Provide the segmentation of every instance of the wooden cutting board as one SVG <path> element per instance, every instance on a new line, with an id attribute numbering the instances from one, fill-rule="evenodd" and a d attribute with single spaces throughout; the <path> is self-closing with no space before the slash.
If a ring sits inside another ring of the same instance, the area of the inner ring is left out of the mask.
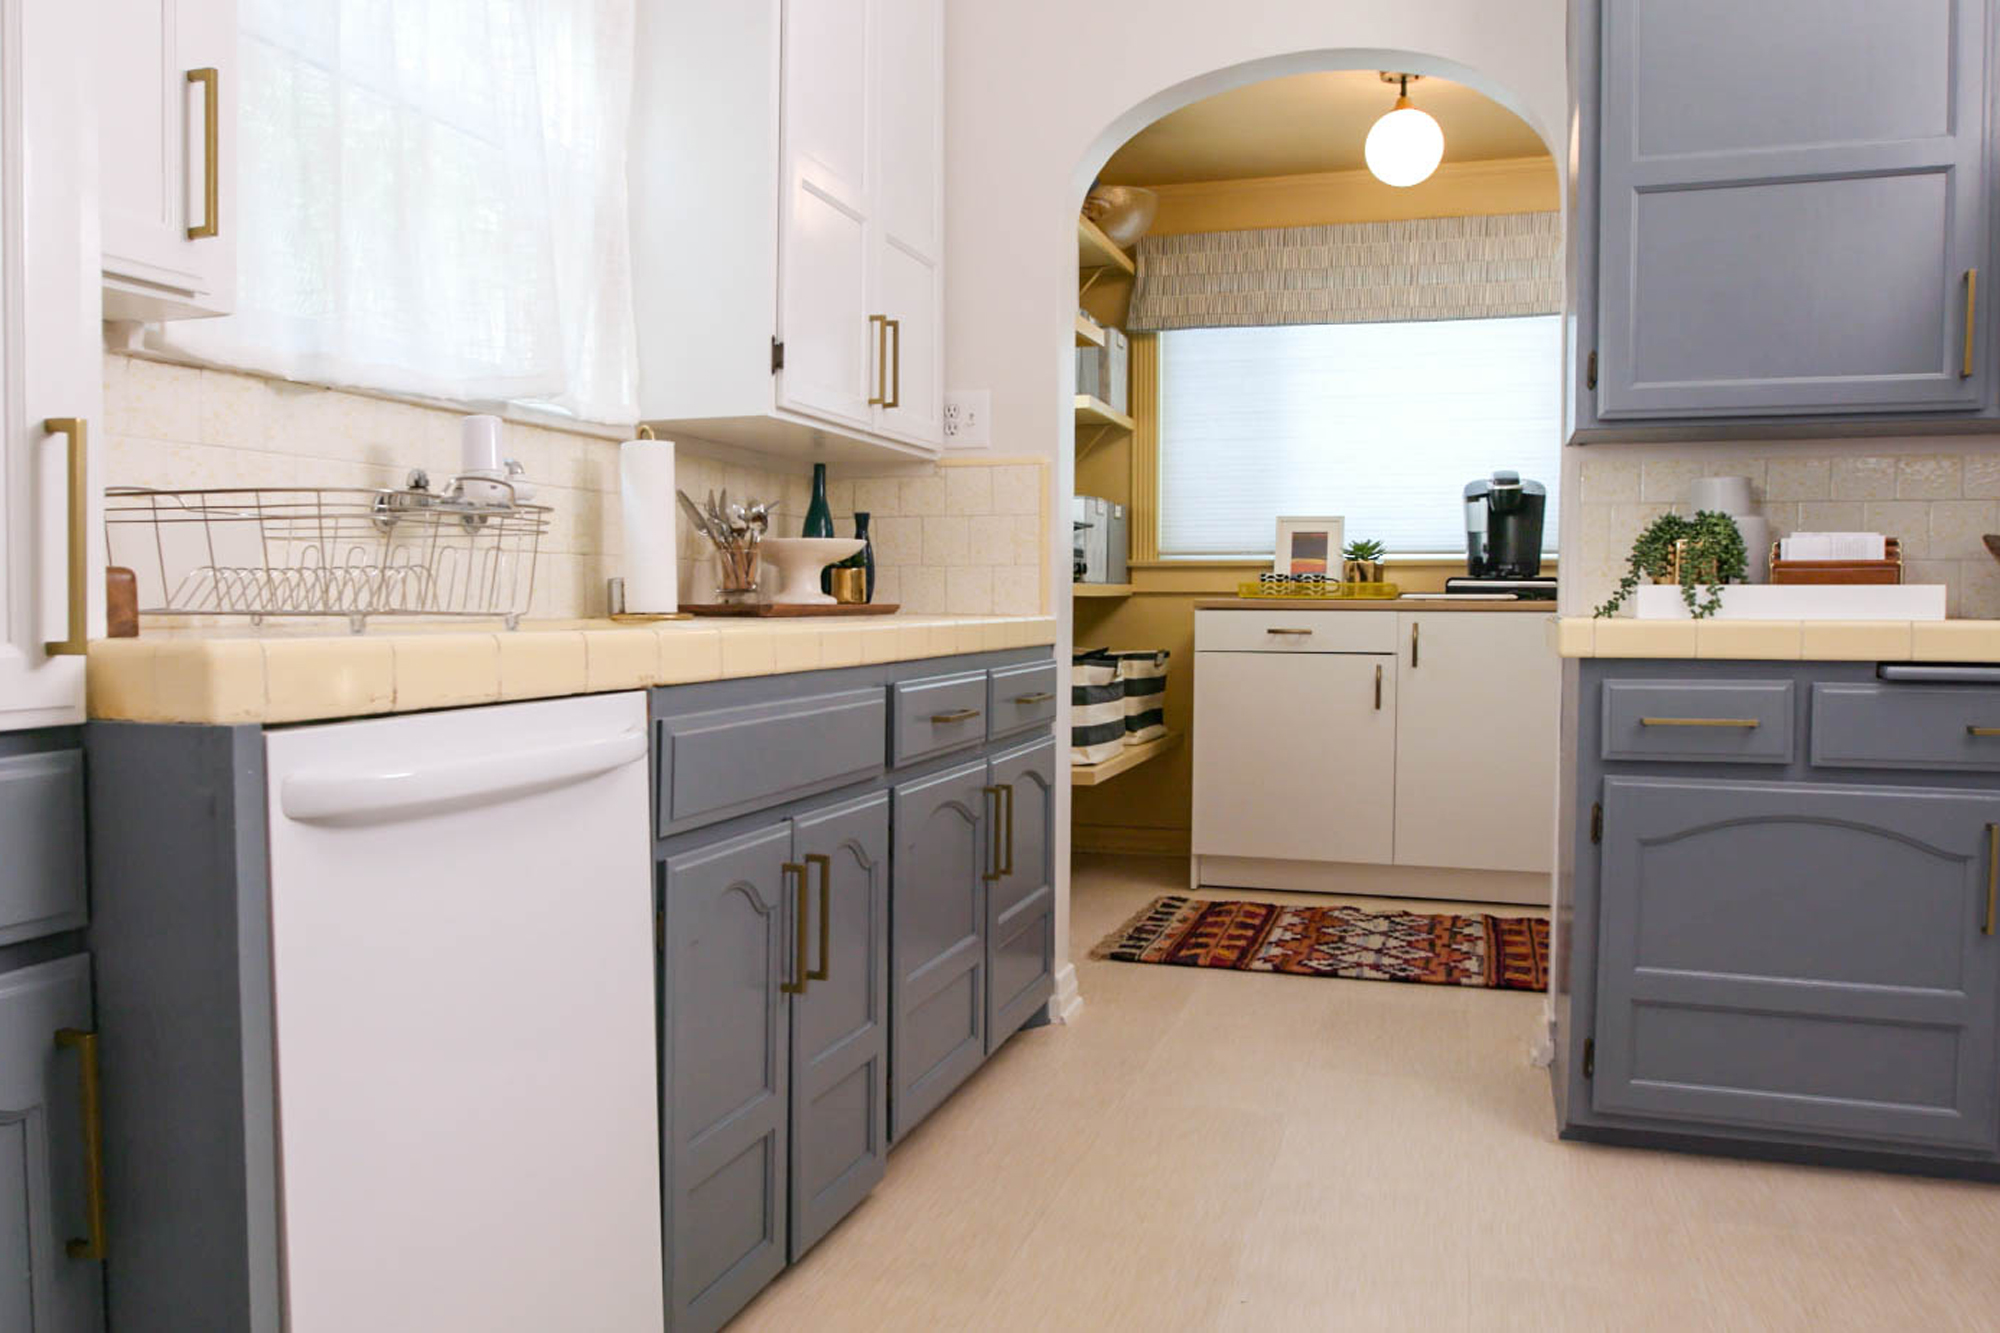
<path id="1" fill-rule="evenodd" d="M 680 609 L 695 616 L 779 618 L 818 616 L 858 616 L 894 614 L 899 608 L 899 604 L 800 604 L 744 603 L 740 604 L 684 604 Z"/>

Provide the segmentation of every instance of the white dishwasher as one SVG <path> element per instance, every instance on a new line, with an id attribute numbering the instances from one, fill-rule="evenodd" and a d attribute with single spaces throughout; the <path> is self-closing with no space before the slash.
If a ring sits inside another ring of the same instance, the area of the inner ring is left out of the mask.
<path id="1" fill-rule="evenodd" d="M 657 1112 L 646 696 L 627 692 L 301 727 L 269 732 L 271 923 L 285 1310 L 292 1333 L 583 1329 L 656 1333 L 664 1324 Z"/>

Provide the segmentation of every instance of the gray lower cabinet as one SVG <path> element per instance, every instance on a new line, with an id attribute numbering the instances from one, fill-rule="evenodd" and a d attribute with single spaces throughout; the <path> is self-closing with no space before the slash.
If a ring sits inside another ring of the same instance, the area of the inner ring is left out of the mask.
<path id="1" fill-rule="evenodd" d="M 2000 793 L 1803 784 L 1614 777 L 1604 782 L 1595 1069 L 1591 1095 L 1595 1109 L 1665 1118 L 1754 1125 L 1993 1151 L 1996 1147 L 1996 1039 L 2000 1039 L 2000 939 L 1985 931 Z"/>
<path id="2" fill-rule="evenodd" d="M 0 974 L 0 1328 L 13 1333 L 82 1333 L 103 1327 L 101 1204 L 90 1176 L 87 1116 L 82 1101 L 85 1076 L 96 1077 L 89 958 L 76 954 Z"/>
<path id="3" fill-rule="evenodd" d="M 979 1067 L 986 1057 L 986 939 L 988 880 L 993 861 L 986 832 L 992 799 L 986 760 L 980 759 L 898 785 L 894 790 L 894 824 L 892 954 L 894 962 L 891 1139 L 904 1136 Z"/>
<path id="4" fill-rule="evenodd" d="M 1000 870 L 987 891 L 986 944 L 987 999 L 986 1040 L 989 1054 L 1045 1007 L 1053 992 L 1054 954 L 1053 823 L 1057 752 L 1052 736 L 995 756 L 989 764 L 989 783 L 1001 796 Z"/>

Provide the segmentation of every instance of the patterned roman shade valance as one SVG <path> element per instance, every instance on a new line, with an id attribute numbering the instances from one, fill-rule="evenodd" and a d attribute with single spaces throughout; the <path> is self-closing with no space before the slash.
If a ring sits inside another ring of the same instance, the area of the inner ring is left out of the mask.
<path id="1" fill-rule="evenodd" d="M 1133 332 L 1215 327 L 1472 319 L 1559 313 L 1563 304 L 1562 223 L 1554 211 L 1143 237 L 1127 328 Z"/>

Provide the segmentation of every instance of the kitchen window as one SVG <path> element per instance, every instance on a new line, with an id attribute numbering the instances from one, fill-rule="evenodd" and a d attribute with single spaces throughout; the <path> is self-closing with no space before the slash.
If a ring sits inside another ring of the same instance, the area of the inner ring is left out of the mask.
<path id="1" fill-rule="evenodd" d="M 1171 560 L 1267 557 L 1272 551 L 1276 515 L 1342 514 L 1348 539 L 1378 538 L 1393 555 L 1464 553 L 1463 486 L 1504 468 L 1545 483 L 1549 493 L 1543 549 L 1555 551 L 1561 421 L 1560 316 L 1536 315 L 1510 318 L 1173 330 L 1159 333 L 1160 556 Z"/>

